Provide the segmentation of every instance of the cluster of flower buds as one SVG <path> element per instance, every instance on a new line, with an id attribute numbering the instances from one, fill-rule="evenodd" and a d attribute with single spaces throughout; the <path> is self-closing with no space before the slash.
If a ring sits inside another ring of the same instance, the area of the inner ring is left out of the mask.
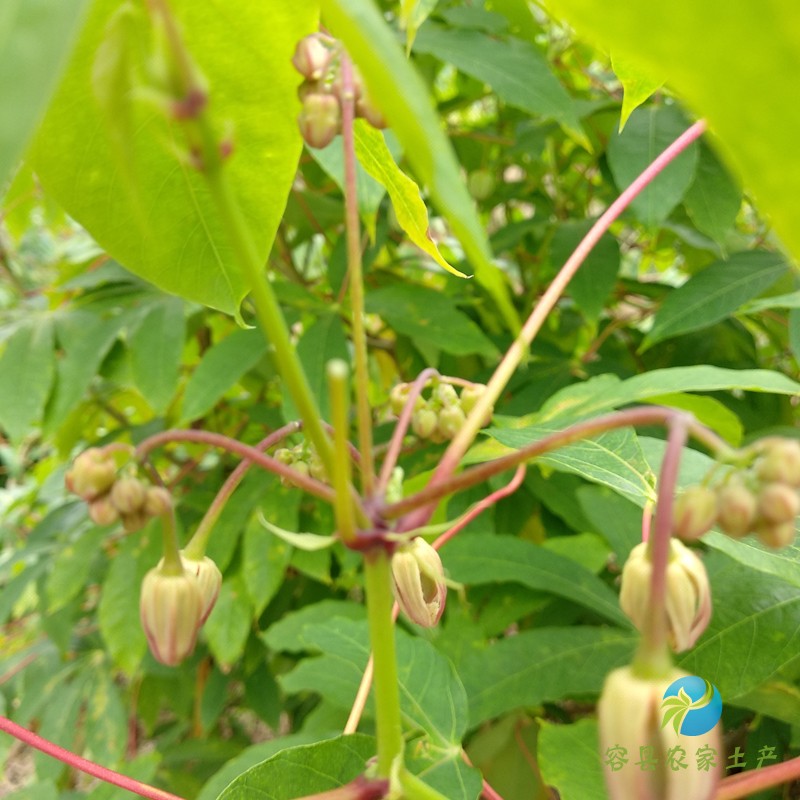
<path id="1" fill-rule="evenodd" d="M 769 438 L 755 448 L 756 456 L 748 468 L 735 470 L 714 486 L 692 486 L 676 499 L 673 517 L 673 531 L 679 538 L 690 540 L 700 537 L 715 524 L 725 533 L 735 539 L 754 532 L 762 543 L 775 549 L 791 545 L 795 538 L 796 518 L 800 512 L 800 441 Z"/>
<path id="2" fill-rule="evenodd" d="M 323 482 L 327 482 L 327 477 L 323 462 L 314 448 L 304 442 L 291 448 L 280 448 L 275 451 L 274 458 L 283 464 L 291 467 L 302 474 Z M 281 481 L 282 485 L 287 486 L 294 485 L 282 476 Z"/>
<path id="3" fill-rule="evenodd" d="M 712 610 L 710 586 L 705 567 L 697 555 L 674 537 L 670 542 L 670 551 L 666 574 L 666 594 L 665 601 L 671 647 L 677 653 L 691 648 L 708 625 Z M 638 629 L 643 630 L 650 612 L 649 605 L 653 568 L 649 543 L 641 543 L 632 550 L 623 568 L 621 579 L 620 606 Z"/>
<path id="4" fill-rule="evenodd" d="M 475 406 L 487 387 L 482 384 L 470 384 L 462 388 L 459 394 L 455 387 L 449 383 L 439 382 L 434 385 L 427 400 L 422 394 L 416 399 L 411 425 L 413 431 L 420 439 L 429 439 L 435 443 L 440 443 L 454 438 L 463 425 L 466 417 Z M 403 383 L 395 386 L 390 393 L 390 403 L 392 411 L 398 416 L 408 401 L 411 384 Z M 491 422 L 492 410 L 491 408 L 483 421 L 484 426 Z"/>
<path id="5" fill-rule="evenodd" d="M 222 579 L 221 573 L 214 562 L 206 556 L 198 560 L 189 558 L 181 551 L 181 571 L 169 570 L 163 560 L 145 576 L 141 589 L 140 602 L 140 617 L 152 654 L 160 663 L 175 667 L 193 652 L 199 630 L 211 612 L 218 596 Z"/>
<path id="6" fill-rule="evenodd" d="M 171 496 L 165 488 L 147 485 L 132 474 L 120 476 L 112 453 L 100 448 L 89 448 L 77 457 L 65 477 L 66 486 L 72 492 L 88 502 L 90 519 L 98 525 L 111 525 L 121 520 L 126 531 L 131 532 L 141 529 L 150 518 L 161 515 L 169 511 L 172 505 Z"/>
<path id="7" fill-rule="evenodd" d="M 708 800 L 713 796 L 722 772 L 724 753 L 720 722 L 703 736 L 680 734 L 670 725 L 664 723 L 663 703 L 666 691 L 672 683 L 688 674 L 674 668 L 662 678 L 648 678 L 637 675 L 631 667 L 621 667 L 607 676 L 598 706 L 599 730 L 602 754 L 606 754 L 604 772 L 609 795 L 613 800 Z M 688 764 L 683 757 L 697 760 L 696 764 Z M 627 762 L 637 758 L 643 759 L 636 764 Z M 701 760 L 702 754 L 707 754 L 707 759 Z"/>
<path id="8" fill-rule="evenodd" d="M 415 537 L 411 542 L 401 547 L 393 554 L 391 564 L 395 594 L 399 607 L 410 620 L 423 627 L 432 627 L 437 624 L 444 610 L 447 590 L 442 563 L 438 552 L 426 541 L 421 537 Z"/>
<path id="9" fill-rule="evenodd" d="M 292 61 L 295 68 L 305 79 L 297 91 L 302 104 L 302 109 L 298 119 L 299 128 L 305 142 L 314 148 L 325 148 L 341 130 L 341 107 L 343 88 L 341 69 L 342 47 L 336 40 L 322 33 L 312 33 L 298 43 Z M 386 120 L 368 95 L 362 79 L 353 67 L 353 87 L 356 116 L 364 119 L 376 128 L 386 128 Z"/>

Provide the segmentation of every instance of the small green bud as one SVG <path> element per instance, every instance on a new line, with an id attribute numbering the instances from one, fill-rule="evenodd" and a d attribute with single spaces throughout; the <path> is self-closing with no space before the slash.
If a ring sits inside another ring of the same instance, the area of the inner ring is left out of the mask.
<path id="1" fill-rule="evenodd" d="M 718 511 L 717 524 L 728 535 L 735 538 L 740 538 L 746 535 L 752 529 L 756 515 L 757 507 L 757 500 L 754 494 L 745 486 L 741 482 L 733 481 L 719 488 L 717 492 L 717 503 Z"/>
<path id="2" fill-rule="evenodd" d="M 434 398 L 444 407 L 448 407 L 457 405 L 459 401 L 457 390 L 450 384 L 444 383 L 439 383 L 435 388 L 433 392 Z"/>
<path id="3" fill-rule="evenodd" d="M 308 80 L 318 80 L 323 77 L 331 61 L 332 52 L 325 44 L 321 35 L 316 33 L 312 33 L 300 40 L 297 45 L 292 59 L 292 63 L 297 71 Z"/>
<path id="4" fill-rule="evenodd" d="M 323 482 L 327 481 L 327 476 L 325 468 L 321 458 L 315 451 L 311 453 L 308 463 L 310 476 L 315 479 Z"/>
<path id="5" fill-rule="evenodd" d="M 112 457 L 100 448 L 89 448 L 76 457 L 72 466 L 65 476 L 65 482 L 68 489 L 85 500 L 90 501 L 107 492 L 114 482 L 116 475 L 116 465 Z"/>
<path id="6" fill-rule="evenodd" d="M 453 439 L 461 429 L 465 421 L 466 417 L 463 411 L 459 405 L 452 405 L 444 408 L 439 412 L 437 430 L 446 439 Z"/>
<path id="7" fill-rule="evenodd" d="M 766 482 L 773 482 L 784 483 L 796 488 L 800 487 L 800 441 L 789 439 L 773 441 L 765 450 L 764 455 L 756 464 L 755 470 L 759 478 Z"/>
<path id="8" fill-rule="evenodd" d="M 438 421 L 438 416 L 436 412 L 426 406 L 415 411 L 412 417 L 412 422 L 411 426 L 414 433 L 419 437 L 424 439 L 430 438 L 436 430 Z"/>
<path id="9" fill-rule="evenodd" d="M 136 513 L 143 508 L 146 498 L 146 487 L 140 480 L 134 477 L 122 478 L 115 482 L 110 493 L 110 497 L 113 504 L 122 515 L 128 515 Z"/>
<path id="10" fill-rule="evenodd" d="M 673 507 L 673 533 L 685 540 L 693 540 L 698 538 L 708 531 L 716 521 L 717 513 L 717 494 L 712 490 L 703 486 L 692 486 L 685 490 L 676 500 Z"/>
<path id="11" fill-rule="evenodd" d="M 146 489 L 144 508 L 146 514 L 153 517 L 160 516 L 169 512 L 172 508 L 172 498 L 170 493 L 165 487 L 157 486 L 151 486 Z"/>
<path id="12" fill-rule="evenodd" d="M 165 574 L 162 567 L 156 567 L 147 573 L 142 584 L 140 603 L 140 617 L 152 654 L 159 662 L 174 667 L 192 653 L 201 623 L 204 604 L 199 585 L 195 576 L 185 569 L 178 575 Z"/>
<path id="13" fill-rule="evenodd" d="M 330 94 L 320 93 L 312 93 L 305 96 L 301 112 L 298 118 L 298 123 L 301 134 L 305 142 L 309 145 L 316 148 L 324 148 L 331 142 L 340 131 L 341 123 L 341 111 L 338 98 Z"/>
<path id="14" fill-rule="evenodd" d="M 120 518 L 117 510 L 110 500 L 109 496 L 106 494 L 89 502 L 88 506 L 89 516 L 94 523 L 99 526 L 106 526 L 116 523 Z"/>
<path id="15" fill-rule="evenodd" d="M 441 559 L 436 550 L 421 537 L 416 537 L 408 544 L 398 549 L 393 556 L 391 565 L 396 598 L 399 606 L 406 616 L 414 622 L 425 627 L 432 627 L 436 625 L 444 610 L 447 591 Z"/>
<path id="16" fill-rule="evenodd" d="M 484 169 L 478 169 L 469 174 L 467 182 L 468 189 L 473 198 L 480 201 L 489 198 L 495 189 L 496 183 L 495 178 L 491 171 Z"/>
<path id="17" fill-rule="evenodd" d="M 706 628 L 711 617 L 711 595 L 708 577 L 702 562 L 692 551 L 676 539 L 671 539 L 669 560 L 666 572 L 666 609 L 668 620 L 670 643 L 674 652 L 681 652 L 691 648 Z M 653 568 L 648 543 L 641 543 L 632 550 L 623 568 L 621 579 L 620 607 L 640 631 L 644 629 L 650 613 L 649 602 Z"/>
<path id="18" fill-rule="evenodd" d="M 274 458 L 284 465 L 291 465 L 294 461 L 294 456 L 291 450 L 287 448 L 278 448 L 274 453 Z"/>
<path id="19" fill-rule="evenodd" d="M 781 523 L 793 521 L 800 511 L 800 497 L 795 489 L 783 483 L 769 483 L 761 488 L 758 498 L 758 509 L 760 517 L 769 523 Z"/>
<path id="20" fill-rule="evenodd" d="M 406 383 L 402 383 L 394 386 L 391 390 L 389 396 L 389 401 L 392 413 L 399 417 L 407 401 L 410 391 L 410 385 Z"/>

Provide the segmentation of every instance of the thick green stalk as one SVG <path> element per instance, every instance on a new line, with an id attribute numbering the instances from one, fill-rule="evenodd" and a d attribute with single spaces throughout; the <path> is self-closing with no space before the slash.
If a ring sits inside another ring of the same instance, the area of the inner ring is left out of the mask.
<path id="1" fill-rule="evenodd" d="M 327 373 L 334 437 L 334 470 L 329 474 L 335 493 L 334 506 L 338 533 L 344 543 L 352 543 L 357 535 L 355 522 L 354 505 L 350 490 L 351 463 L 348 445 L 349 419 L 349 387 L 348 383 L 349 371 L 347 365 L 344 361 L 337 359 L 327 363 Z"/>
<path id="2" fill-rule="evenodd" d="M 173 511 L 169 510 L 168 512 L 160 516 L 163 540 L 163 572 L 172 575 L 181 575 L 184 570 L 180 555 Z"/>
<path id="3" fill-rule="evenodd" d="M 373 652 L 374 672 L 374 691 L 378 748 L 377 777 L 389 777 L 395 760 L 402 755 L 403 742 L 400 712 L 394 624 L 393 625 L 390 558 L 384 548 L 378 546 L 365 554 L 364 564 L 370 637 Z"/>

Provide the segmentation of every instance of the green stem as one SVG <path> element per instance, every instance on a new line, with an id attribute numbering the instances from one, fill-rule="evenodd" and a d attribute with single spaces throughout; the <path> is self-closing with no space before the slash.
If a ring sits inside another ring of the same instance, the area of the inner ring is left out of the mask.
<path id="1" fill-rule="evenodd" d="M 344 150 L 345 186 L 345 219 L 352 322 L 352 339 L 354 347 L 358 428 L 362 490 L 367 499 L 372 495 L 374 488 L 374 469 L 371 408 L 368 393 L 369 382 L 367 345 L 364 324 L 364 294 L 357 197 L 356 170 L 356 160 L 354 144 L 354 86 L 351 61 L 343 54 L 341 65 L 343 86 L 342 111 L 342 134 Z"/>
<path id="2" fill-rule="evenodd" d="M 390 558 L 384 547 L 377 547 L 365 553 L 364 565 L 370 638 L 373 651 L 374 673 L 374 690 L 378 747 L 377 772 L 378 777 L 389 777 L 395 760 L 402 755 L 403 742 L 400 712 L 394 624 L 392 617 L 392 605 Z"/>
<path id="3" fill-rule="evenodd" d="M 338 359 L 327 362 L 327 372 L 332 419 L 334 431 L 334 472 L 329 473 L 335 493 L 335 500 L 334 504 L 338 533 L 344 543 L 352 543 L 357 538 L 353 498 L 350 492 L 351 461 L 348 446 L 349 389 L 348 384 L 349 371 L 344 361 Z"/>
<path id="4" fill-rule="evenodd" d="M 184 570 L 180 555 L 173 511 L 171 510 L 160 516 L 162 528 L 163 544 L 163 573 L 170 575 L 182 575 Z"/>

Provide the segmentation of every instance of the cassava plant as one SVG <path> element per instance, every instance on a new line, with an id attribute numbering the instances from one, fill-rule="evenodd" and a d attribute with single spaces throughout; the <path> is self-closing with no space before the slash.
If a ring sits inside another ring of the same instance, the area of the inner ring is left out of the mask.
<path id="1" fill-rule="evenodd" d="M 797 306 L 797 273 L 765 242 L 768 232 L 749 202 L 722 245 L 707 194 L 733 184 L 709 145 L 705 120 L 686 124 L 671 101 L 652 107 L 645 162 L 620 157 L 628 141 L 602 121 L 589 129 L 531 42 L 545 32 L 561 68 L 590 91 L 600 63 L 568 73 L 586 54 L 557 23 L 524 4 L 504 11 L 447 3 L 432 20 L 430 3 L 401 4 L 397 19 L 424 70 L 448 53 L 464 80 L 444 71 L 436 85 L 466 85 L 442 105 L 459 125 L 491 104 L 481 88 L 495 74 L 469 62 L 494 64 L 504 46 L 532 70 L 549 104 L 542 127 L 528 130 L 508 65 L 496 91 L 510 104 L 491 133 L 476 128 L 462 150 L 511 146 L 510 134 L 563 138 L 540 149 L 550 168 L 532 200 L 513 196 L 514 165 L 493 173 L 479 163 L 463 181 L 454 153 L 386 18 L 370 2 L 324 2 L 321 28 L 314 9 L 225 9 L 156 0 L 122 5 L 96 0 L 72 62 L 26 158 L 42 183 L 121 265 L 194 303 L 186 347 L 201 358 L 177 407 L 162 387 L 159 349 L 175 353 L 176 385 L 185 341 L 169 344 L 182 309 L 143 306 L 141 286 L 124 312 L 103 294 L 89 329 L 106 348 L 95 364 L 105 379 L 86 386 L 94 404 L 118 426 L 94 425 L 92 436 L 61 431 L 61 451 L 37 456 L 64 464 L 67 523 L 93 533 L 140 624 L 152 659 L 113 667 L 109 692 L 128 691 L 126 751 L 131 760 L 167 727 L 161 699 L 178 715 L 186 678 L 194 694 L 184 731 L 199 741 L 234 693 L 292 737 L 294 720 L 306 724 L 301 739 L 225 768 L 202 789 L 177 770 L 159 774 L 137 761 L 137 780 L 100 765 L 101 743 L 89 735 L 89 761 L 4 716 L 0 728 L 65 764 L 147 798 L 293 798 L 447 800 L 506 797 L 689 800 L 742 797 L 800 780 L 797 733 L 795 631 L 777 627 L 756 681 L 739 685 L 723 663 L 726 631 L 758 614 L 758 581 L 777 580 L 775 607 L 797 603 L 796 564 L 792 556 L 800 505 L 800 441 L 795 428 L 799 385 L 776 369 L 788 358 L 771 316 L 753 335 L 773 360 L 773 371 L 675 365 L 629 374 L 651 347 L 734 314 Z M 670 232 L 686 252 L 668 275 L 698 272 L 651 312 L 649 269 L 664 258 L 665 201 L 702 156 L 694 202 Z M 47 139 L 69 119 L 70 91 L 91 93 L 99 152 L 71 153 L 81 168 L 55 164 Z M 735 414 L 714 393 L 753 389 L 787 397 L 780 428 L 747 438 Z M 429 265 L 416 283 L 404 271 L 408 239 L 460 282 L 460 260 L 474 269 L 473 319 L 459 310 Z M 248 45 L 256 21 L 276 49 L 255 54 L 270 70 L 256 77 L 232 59 L 230 47 L 204 51 L 202 37 L 227 25 Z M 158 413 L 138 422 L 136 393 L 111 396 L 125 345 Z M 323 174 L 341 187 L 341 239 L 332 244 L 321 200 L 307 189 Z M 618 301 L 607 314 L 592 294 L 617 285 L 619 258 L 608 281 L 609 230 L 628 248 Z M 620 65 L 624 118 L 661 86 Z M 731 774 L 730 762 L 760 721 L 761 703 L 767 717 L 757 769 Z M 487 211 L 485 220 L 522 266 L 519 274 L 490 260 L 487 238 L 465 186 Z M 435 236 L 417 186 L 396 166 L 397 142 L 453 237 Z M 591 753 L 583 788 L 554 752 L 571 738 Z M 758 565 L 747 606 L 715 609 L 750 561 Z M 533 400 L 563 336 L 574 350 L 548 396 Z M 570 228 L 571 199 L 563 185 L 578 174 L 588 187 L 586 223 Z M 508 741 L 528 765 L 527 785 L 501 789 Z M 616 340 L 627 381 L 593 371 L 599 352 Z M 736 288 L 726 290 L 725 260 L 707 263 L 747 233 L 759 243 L 729 258 Z M 76 412 L 62 365 L 57 389 L 41 413 Z M 81 335 L 65 314 L 50 340 L 71 356 Z M 606 536 L 598 565 L 591 551 L 599 537 L 545 536 L 545 525 L 566 526 Z M 208 323 L 202 305 L 234 316 L 243 327 L 210 346 L 223 315 Z M 29 420 L 0 404 L 0 421 L 15 444 Z M 46 593 L 68 585 L 77 616 L 82 602 L 57 558 Z M 718 708 L 717 717 L 699 734 L 684 727 L 693 711 Z M 237 380 L 249 405 L 211 411 Z M 35 331 L 23 342 L 12 333 L 3 360 L 35 351 Z M 103 589 L 102 635 L 124 618 Z M 781 761 L 766 766 L 769 731 L 784 738 Z M 680 303 L 699 305 L 704 291 L 717 298 L 689 324 Z M 333 588 L 330 597 L 286 578 L 292 572 Z M 276 674 L 293 701 L 270 709 Z M 244 735 L 244 713 L 225 720 L 230 740 Z M 82 292 L 109 263 L 72 278 Z M 672 687 L 694 677 L 703 686 L 700 698 Z M 495 599 L 479 589 L 509 582 L 518 588 Z M 154 203 L 163 195 L 176 213 L 165 223 Z M 445 342 L 454 318 L 468 345 Z M 369 203 L 389 192 L 394 218 Z M 224 350 L 224 343 L 246 335 L 248 351 Z M 252 166 L 262 170 L 244 192 L 238 184 Z M 613 201 L 605 192 L 609 170 L 621 191 Z M 75 716 L 103 714 L 79 699 Z M 641 230 L 622 220 L 632 207 L 641 217 Z M 28 668 L 23 658 L 8 668 L 9 680 Z M 215 396 L 216 375 L 236 374 Z M 62 777 L 52 791 L 83 789 Z M 442 304 L 415 320 L 421 303 Z M 797 316 L 784 321 L 796 344 Z M 296 178 L 300 136 L 307 150 Z M 781 293 L 758 298 L 781 279 Z M 136 340 L 152 345 L 142 360 Z"/>

